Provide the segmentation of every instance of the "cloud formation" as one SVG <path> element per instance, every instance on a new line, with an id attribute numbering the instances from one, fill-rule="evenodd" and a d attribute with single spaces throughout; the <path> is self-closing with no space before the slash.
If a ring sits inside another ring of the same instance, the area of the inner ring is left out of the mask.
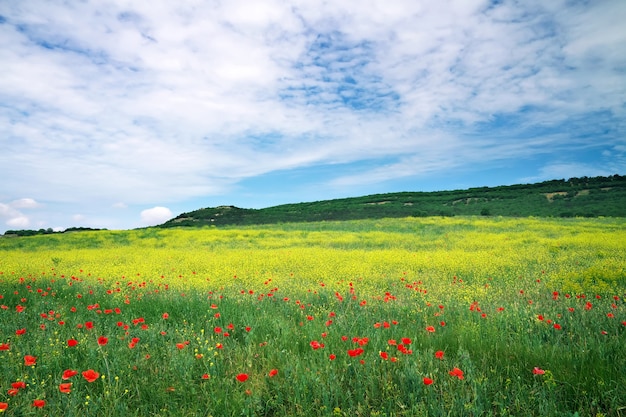
<path id="1" fill-rule="evenodd" d="M 40 206 L 34 199 L 28 198 L 23 198 L 7 203 L 9 204 L 0 203 L 0 219 L 2 219 L 9 228 L 18 230 L 27 228 L 31 226 L 31 222 L 28 216 L 22 211 L 24 210 L 36 208 Z"/>
<path id="2" fill-rule="evenodd" d="M 163 223 L 173 217 L 171 210 L 165 207 L 158 206 L 149 209 L 143 210 L 140 214 L 141 221 L 143 225 L 149 226 L 156 225 Z"/>
<path id="3" fill-rule="evenodd" d="M 393 190 L 405 182 L 448 177 L 450 171 L 470 173 L 500 167 L 503 184 L 560 172 L 572 176 L 593 172 L 624 173 L 626 166 L 626 105 L 625 2 L 605 0 L 591 2 L 479 0 L 415 1 L 348 0 L 339 2 L 263 0 L 258 1 L 122 2 L 32 0 L 0 3 L 0 126 L 3 133 L 0 143 L 0 201 L 14 201 L 31 195 L 51 209 L 38 221 L 71 226 L 71 216 L 79 211 L 90 226 L 131 227 L 142 207 L 161 204 L 193 210 L 198 198 L 228 197 L 234 204 L 243 194 L 258 206 L 352 194 L 356 190 Z M 278 200 L 268 200 L 264 191 L 246 188 L 245 183 L 282 173 L 294 177 L 304 170 L 318 179 L 285 188 L 287 180 L 265 186 L 273 191 L 284 188 Z M 526 172 L 510 173 L 506 167 L 524 164 Z M 123 211 L 128 218 L 119 224 L 117 220 Z M 441 187 L 455 186 L 441 181 Z"/>

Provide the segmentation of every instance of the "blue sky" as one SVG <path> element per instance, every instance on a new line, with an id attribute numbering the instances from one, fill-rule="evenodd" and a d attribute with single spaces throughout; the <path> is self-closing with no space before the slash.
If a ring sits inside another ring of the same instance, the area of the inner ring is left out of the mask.
<path id="1" fill-rule="evenodd" d="M 569 1 L 397 0 L 287 1 L 104 1 L 7 0 L 0 3 L 0 230 L 79 227 L 122 229 L 158 224 L 182 212 L 226 203 L 248 208 L 397 191 L 427 191 L 513 184 L 583 176 L 626 174 L 626 2 L 621 0 Z"/>

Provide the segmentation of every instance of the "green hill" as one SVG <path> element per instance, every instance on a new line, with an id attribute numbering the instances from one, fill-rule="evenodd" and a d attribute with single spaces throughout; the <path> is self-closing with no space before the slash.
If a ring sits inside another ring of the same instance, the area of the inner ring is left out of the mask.
<path id="1" fill-rule="evenodd" d="M 393 217 L 474 215 L 524 217 L 528 216 L 551 217 L 626 217 L 626 176 L 615 175 L 608 177 L 586 177 L 507 186 L 473 188 L 462 190 L 431 192 L 407 192 L 379 194 L 350 198 L 280 205 L 261 209 L 248 209 L 229 206 L 209 207 L 181 214 L 159 226 L 161 227 L 220 225 L 240 225 L 319 221 Z"/>

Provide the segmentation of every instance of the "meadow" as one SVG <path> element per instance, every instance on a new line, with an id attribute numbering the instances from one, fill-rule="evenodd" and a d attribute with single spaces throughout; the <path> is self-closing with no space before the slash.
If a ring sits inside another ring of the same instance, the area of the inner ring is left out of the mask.
<path id="1" fill-rule="evenodd" d="M 626 416 L 626 230 L 624 219 L 556 219 L 477 217 L 430 217 L 214 228 L 83 232 L 0 239 L 0 415 L 102 416 Z"/>

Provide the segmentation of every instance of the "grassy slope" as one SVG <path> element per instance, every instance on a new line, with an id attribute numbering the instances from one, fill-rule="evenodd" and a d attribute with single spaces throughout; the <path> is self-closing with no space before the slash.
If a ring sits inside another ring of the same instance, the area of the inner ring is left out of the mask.
<path id="1" fill-rule="evenodd" d="M 266 224 L 288 222 L 365 219 L 369 218 L 474 215 L 565 217 L 626 217 L 626 177 L 616 175 L 611 177 L 578 178 L 508 186 L 474 188 L 463 190 L 432 192 L 406 192 L 370 195 L 361 197 L 282 205 L 261 209 L 246 209 L 230 206 L 200 209 L 189 213 L 183 213 L 160 227 L 218 225 Z"/>

